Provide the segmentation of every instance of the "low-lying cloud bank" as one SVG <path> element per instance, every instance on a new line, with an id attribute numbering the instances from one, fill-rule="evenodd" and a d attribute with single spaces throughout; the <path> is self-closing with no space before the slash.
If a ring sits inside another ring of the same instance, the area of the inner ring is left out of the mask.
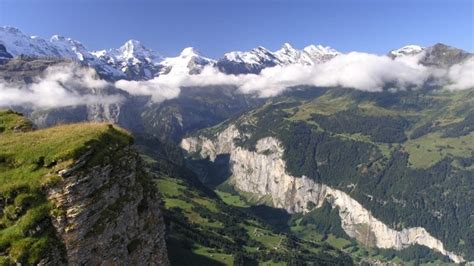
<path id="1" fill-rule="evenodd" d="M 474 58 L 471 58 L 462 64 L 455 65 L 450 68 L 448 72 L 448 79 L 453 82 L 447 86 L 448 89 L 453 90 L 462 90 L 472 88 L 474 87 Z"/>
<path id="2" fill-rule="evenodd" d="M 111 84 L 97 77 L 95 70 L 78 66 L 74 64 L 63 64 L 47 68 L 41 77 L 37 77 L 32 84 L 23 84 L 3 82 L 0 81 L 0 106 L 20 106 L 38 108 L 47 108 L 73 106 L 86 104 L 111 103 L 116 103 L 121 101 L 125 98 L 118 94 L 106 94 L 104 90 Z"/>
<path id="3" fill-rule="evenodd" d="M 262 97 L 271 97 L 279 94 L 289 87 L 300 85 L 307 85 L 329 87 L 344 87 L 373 92 L 381 91 L 389 85 L 394 89 L 399 90 L 422 87 L 428 79 L 433 78 L 442 86 L 446 86 L 449 90 L 460 90 L 474 87 L 474 58 L 448 69 L 439 69 L 427 67 L 418 63 L 420 55 L 416 56 L 409 56 L 393 59 L 388 57 L 356 52 L 338 56 L 328 62 L 313 66 L 294 65 L 273 67 L 262 70 L 260 74 L 226 75 L 211 67 L 206 67 L 199 75 L 177 74 L 171 73 L 167 75 L 160 76 L 148 81 L 127 81 L 123 80 L 116 82 L 115 86 L 134 95 L 151 95 L 153 100 L 157 102 L 177 97 L 181 87 L 219 85 L 236 85 L 242 93 L 252 93 Z"/>
<path id="4" fill-rule="evenodd" d="M 421 55 L 415 56 L 408 56 L 392 59 L 386 56 L 380 56 L 364 53 L 353 52 L 344 55 L 340 55 L 325 63 L 313 66 L 291 65 L 283 67 L 279 66 L 262 70 L 260 74 L 227 75 L 210 66 L 205 68 L 199 75 L 191 75 L 180 72 L 163 75 L 147 81 L 134 81 L 120 80 L 112 84 L 98 78 L 94 70 L 72 64 L 49 67 L 42 76 L 37 78 L 32 84 L 20 85 L 0 81 L 0 106 L 10 106 L 17 105 L 44 108 L 61 107 L 88 104 L 105 104 L 118 103 L 124 99 L 120 92 L 114 86 L 133 95 L 142 95 L 151 96 L 152 101 L 158 102 L 179 97 L 182 87 L 221 85 L 235 85 L 242 94 L 254 94 L 260 97 L 269 97 L 277 95 L 290 87 L 301 85 L 309 85 L 321 87 L 344 87 L 373 92 L 382 91 L 385 87 L 394 90 L 403 90 L 409 88 L 420 88 L 429 80 L 435 80 L 439 86 L 443 86 L 450 90 L 462 90 L 474 87 L 474 58 L 453 66 L 448 69 L 439 69 L 427 67 L 418 63 Z"/>

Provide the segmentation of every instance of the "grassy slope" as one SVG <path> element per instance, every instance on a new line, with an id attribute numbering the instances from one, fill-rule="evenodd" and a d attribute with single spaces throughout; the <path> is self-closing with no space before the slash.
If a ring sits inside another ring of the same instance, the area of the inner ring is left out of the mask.
<path id="1" fill-rule="evenodd" d="M 80 124 L 59 126 L 47 129 L 32 131 L 30 122 L 18 114 L 8 111 L 0 111 L 0 126 L 3 130 L 0 134 L 0 200 L 4 205 L 0 220 L 0 255 L 0 264 L 7 263 L 12 259 L 15 261 L 30 264 L 38 262 L 56 243 L 54 232 L 48 217 L 54 213 L 44 194 L 44 187 L 59 179 L 57 171 L 65 168 L 69 165 L 85 151 L 91 149 L 95 150 L 91 163 L 98 163 L 106 151 L 105 147 L 111 145 L 121 146 L 130 144 L 132 140 L 130 135 L 121 129 L 105 124 Z"/>
<path id="2" fill-rule="evenodd" d="M 371 247 L 367 247 L 354 240 L 348 238 L 347 235 L 341 235 L 341 229 L 337 230 L 331 228 L 340 226 L 340 220 L 327 220 L 328 215 L 321 213 L 321 207 L 305 215 L 299 214 L 293 215 L 286 223 L 277 217 L 278 228 L 282 231 L 289 233 L 304 241 L 319 243 L 325 243 L 351 256 L 355 264 L 361 265 L 364 262 L 371 263 L 390 262 L 408 265 L 415 265 L 427 263 L 433 263 L 437 265 L 448 265 L 441 255 L 430 252 L 420 253 L 418 246 L 405 251 L 401 254 L 394 250 L 383 250 Z M 253 204 L 251 200 L 242 195 L 216 190 L 217 194 L 226 204 L 241 208 L 250 208 Z M 301 222 L 308 219 L 316 219 L 318 226 L 326 222 L 327 229 L 322 229 L 312 222 Z M 337 213 L 337 210 L 332 210 L 333 214 Z M 271 244 L 271 241 L 266 242 Z"/>
<path id="3" fill-rule="evenodd" d="M 157 180 L 157 186 L 164 199 L 165 215 L 171 232 L 168 241 L 168 247 L 171 261 L 178 265 L 184 265 L 187 261 L 182 261 L 184 255 L 196 257 L 197 261 L 195 265 L 233 265 L 237 256 L 248 262 L 259 263 L 267 262 L 272 264 L 290 261 L 292 259 L 303 261 L 338 261 L 338 256 L 342 256 L 339 252 L 326 246 L 306 241 L 298 240 L 290 246 L 291 241 L 287 235 L 279 233 L 273 230 L 261 220 L 230 207 L 218 199 L 207 196 L 181 179 L 172 178 L 168 176 L 159 176 Z M 310 255 L 304 255 L 307 251 Z"/>

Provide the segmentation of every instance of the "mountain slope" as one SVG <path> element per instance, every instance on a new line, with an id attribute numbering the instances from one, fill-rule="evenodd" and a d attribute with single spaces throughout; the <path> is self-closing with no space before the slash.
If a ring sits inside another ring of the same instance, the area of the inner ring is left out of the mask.
<path id="1" fill-rule="evenodd" d="M 149 171 L 154 175 L 156 184 L 164 201 L 164 216 L 167 223 L 167 243 L 170 261 L 174 265 L 188 265 L 191 258 L 193 265 L 245 265 L 259 263 L 271 263 L 322 265 L 348 265 L 352 264 L 351 258 L 334 248 L 316 241 L 304 241 L 277 231 L 253 214 L 249 205 L 238 208 L 226 204 L 211 190 L 205 187 L 186 166 L 180 151 L 176 145 L 172 143 L 162 142 L 155 138 L 147 135 L 138 135 L 136 145 L 151 167 Z"/>
<path id="2" fill-rule="evenodd" d="M 463 50 L 454 47 L 439 43 L 434 45 L 426 48 L 425 52 L 420 60 L 420 63 L 427 66 L 434 66 L 442 68 L 449 67 L 462 62 L 469 58 L 472 58 L 474 55 Z"/>
<path id="3" fill-rule="evenodd" d="M 0 45 L 0 64 L 4 64 L 5 63 L 11 59 L 13 58 L 13 56 L 7 52 L 5 46 L 1 44 Z"/>
<path id="4" fill-rule="evenodd" d="M 164 239 L 164 226 L 157 202 L 156 191 L 149 185 L 150 179 L 143 170 L 141 161 L 136 153 L 129 146 L 132 140 L 131 136 L 123 130 L 111 125 L 101 124 L 81 124 L 60 126 L 42 130 L 32 130 L 30 123 L 18 114 L 10 111 L 0 111 L 0 177 L 1 181 L 0 194 L 2 201 L 0 223 L 0 257 L 2 264 L 18 263 L 31 265 L 39 263 L 52 265 L 110 263 L 122 263 L 164 265 L 168 264 Z"/>
<path id="5" fill-rule="evenodd" d="M 307 212 L 310 201 L 320 207 L 327 195 L 331 200 L 332 206 L 340 209 L 342 226 L 348 235 L 369 246 L 398 249 L 410 245 L 410 237 L 400 235 L 393 237 L 393 244 L 386 244 L 393 229 L 402 232 L 410 227 L 423 227 L 431 236 L 420 232 L 415 233 L 415 242 L 430 247 L 438 246 L 437 251 L 447 250 L 456 253 L 449 256 L 455 261 L 462 261 L 458 254 L 468 260 L 473 260 L 470 218 L 473 209 L 466 203 L 472 201 L 473 184 L 472 155 L 473 150 L 471 119 L 474 112 L 472 101 L 472 91 L 433 93 L 420 92 L 378 93 L 331 89 L 303 89 L 272 100 L 262 107 L 249 112 L 241 117 L 182 141 L 182 147 L 192 153 L 213 160 L 219 155 L 227 155 L 232 175 L 229 181 L 237 190 L 262 198 L 270 196 L 272 206 L 286 209 L 290 212 Z M 373 217 L 364 221 L 362 212 L 354 213 L 357 204 L 369 211 Z M 347 196 L 353 200 L 346 201 Z"/>

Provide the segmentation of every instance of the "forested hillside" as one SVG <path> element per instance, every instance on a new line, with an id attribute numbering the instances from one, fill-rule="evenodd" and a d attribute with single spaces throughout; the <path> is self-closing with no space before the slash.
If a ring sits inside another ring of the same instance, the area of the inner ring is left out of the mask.
<path id="1" fill-rule="evenodd" d="M 268 136 L 277 137 L 283 144 L 287 171 L 294 176 L 305 176 L 327 185 L 343 190 L 372 212 L 375 216 L 394 229 L 418 226 L 423 227 L 445 244 L 446 248 L 462 254 L 469 260 L 474 259 L 474 223 L 471 203 L 474 199 L 474 134 L 472 126 L 472 118 L 474 114 L 474 90 L 454 92 L 444 91 L 412 91 L 371 93 L 344 89 L 302 89 L 270 100 L 264 105 L 238 118 L 196 134 L 211 137 L 230 124 L 235 124 L 243 134 L 242 138 L 235 139 L 236 144 L 253 151 L 257 141 Z"/>

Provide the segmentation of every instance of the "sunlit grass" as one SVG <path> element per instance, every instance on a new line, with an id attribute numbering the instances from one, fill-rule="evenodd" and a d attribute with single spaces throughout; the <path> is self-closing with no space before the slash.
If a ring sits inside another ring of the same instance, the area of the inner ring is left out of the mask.
<path id="1" fill-rule="evenodd" d="M 404 149 L 409 153 L 409 161 L 413 167 L 422 168 L 427 168 L 435 164 L 444 158 L 449 155 L 453 156 L 466 157 L 466 158 L 471 156 L 474 149 L 474 132 L 465 136 L 450 138 L 443 138 L 440 133 L 432 133 L 417 139 L 407 141 L 404 145 Z"/>
<path id="2" fill-rule="evenodd" d="M 1 262 L 9 265 L 13 261 L 25 264 L 35 264 L 43 257 L 44 253 L 51 249 L 51 245 L 57 245 L 51 224 L 47 223 L 52 212 L 52 207 L 46 198 L 45 187 L 61 179 L 57 172 L 68 167 L 87 150 L 93 151 L 87 163 L 100 163 L 106 156 L 110 155 L 110 148 L 115 149 L 132 143 L 132 136 L 122 129 L 104 123 L 63 125 L 50 128 L 32 131 L 31 123 L 19 114 L 9 111 L 0 111 L 0 197 L 5 204 L 0 219 L 0 246 Z M 33 237 L 30 231 L 41 229 Z"/>

